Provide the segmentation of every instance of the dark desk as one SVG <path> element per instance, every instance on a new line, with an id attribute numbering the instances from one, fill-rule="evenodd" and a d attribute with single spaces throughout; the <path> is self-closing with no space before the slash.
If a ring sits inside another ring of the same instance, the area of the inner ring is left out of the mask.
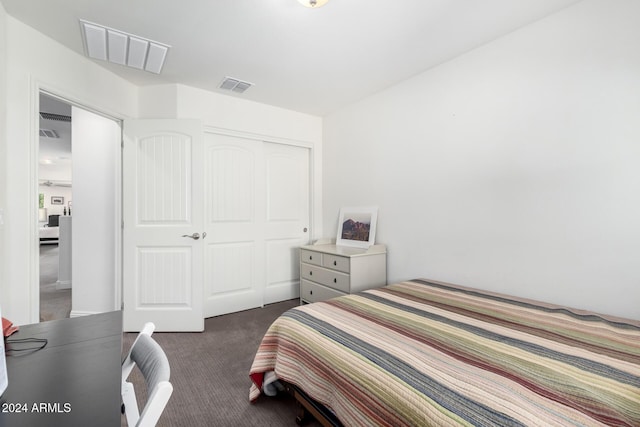
<path id="1" fill-rule="evenodd" d="M 121 394 L 122 312 L 117 311 L 106 313 L 23 326 L 8 339 L 34 338 L 45 338 L 49 341 L 45 348 L 32 352 L 7 352 L 8 387 L 0 400 L 0 426 L 47 426 L 101 426 L 118 427 L 121 421 Z M 6 344 L 7 349 L 33 346 L 36 344 Z"/>

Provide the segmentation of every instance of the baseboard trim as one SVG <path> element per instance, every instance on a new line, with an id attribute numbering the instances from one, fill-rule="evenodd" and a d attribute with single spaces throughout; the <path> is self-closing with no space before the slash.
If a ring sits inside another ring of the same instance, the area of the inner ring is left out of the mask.
<path id="1" fill-rule="evenodd" d="M 99 314 L 99 312 L 95 312 L 83 311 L 72 310 L 70 313 L 70 318 L 86 316 L 95 314 Z"/>
<path id="2" fill-rule="evenodd" d="M 56 289 L 60 290 L 65 289 L 70 289 L 72 288 L 72 284 L 71 280 L 67 280 L 63 281 L 59 280 L 57 281 L 56 282 Z"/>

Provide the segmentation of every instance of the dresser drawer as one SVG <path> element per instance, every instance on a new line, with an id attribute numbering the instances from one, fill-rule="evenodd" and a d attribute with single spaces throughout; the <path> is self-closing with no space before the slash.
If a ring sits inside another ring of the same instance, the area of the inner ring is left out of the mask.
<path id="1" fill-rule="evenodd" d="M 323 254 L 322 263 L 323 266 L 332 269 L 338 270 L 346 273 L 350 273 L 350 259 L 346 257 L 327 254 Z"/>
<path id="2" fill-rule="evenodd" d="M 349 275 L 336 271 L 307 264 L 301 264 L 301 277 L 335 289 L 346 293 L 350 293 L 350 279 Z"/>
<path id="3" fill-rule="evenodd" d="M 300 261 L 305 263 L 317 265 L 322 265 L 322 262 L 323 254 L 317 252 L 305 250 L 304 249 L 300 251 Z"/>
<path id="4" fill-rule="evenodd" d="M 326 287 L 303 279 L 300 285 L 300 295 L 301 299 L 307 302 L 314 302 L 321 301 L 340 296 L 345 295 L 344 293 L 331 288 Z"/>

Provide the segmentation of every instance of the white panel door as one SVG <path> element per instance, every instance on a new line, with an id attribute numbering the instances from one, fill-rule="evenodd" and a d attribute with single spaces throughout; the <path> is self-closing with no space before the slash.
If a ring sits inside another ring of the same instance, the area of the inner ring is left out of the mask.
<path id="1" fill-rule="evenodd" d="M 309 208 L 308 149 L 264 142 L 240 137 L 209 133 L 205 135 L 205 208 L 206 250 L 204 296 L 204 316 L 209 317 L 262 306 L 262 304 L 294 298 L 299 296 L 297 247 L 308 242 Z"/>
<path id="2" fill-rule="evenodd" d="M 302 147 L 270 143 L 264 144 L 266 214 L 265 221 L 266 282 L 264 292 L 264 304 L 287 300 L 299 297 L 299 247 L 309 243 L 309 150 Z"/>
<path id="3" fill-rule="evenodd" d="M 124 222 L 123 243 L 123 318 L 125 331 L 139 331 L 146 321 L 154 322 L 158 331 L 202 331 L 204 327 L 202 304 L 203 239 L 194 237 L 203 233 L 202 174 L 202 128 L 198 120 L 136 120 L 124 122 L 123 175 L 123 218 Z"/>
<path id="4" fill-rule="evenodd" d="M 209 317 L 262 306 L 262 293 L 264 278 L 263 217 L 260 213 L 264 211 L 264 192 L 261 187 L 264 173 L 262 158 L 262 143 L 254 140 L 218 134 L 206 133 L 204 143 L 206 204 L 205 209 L 206 248 L 205 253 L 204 316 Z"/>

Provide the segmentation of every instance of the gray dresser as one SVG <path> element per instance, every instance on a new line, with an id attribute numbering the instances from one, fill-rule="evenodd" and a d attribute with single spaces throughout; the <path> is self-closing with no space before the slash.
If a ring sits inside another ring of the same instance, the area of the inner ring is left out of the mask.
<path id="1" fill-rule="evenodd" d="M 373 245 L 366 249 L 342 246 L 337 246 L 333 244 L 318 244 L 300 247 L 300 295 L 301 303 L 310 303 L 386 285 L 386 245 Z"/>

